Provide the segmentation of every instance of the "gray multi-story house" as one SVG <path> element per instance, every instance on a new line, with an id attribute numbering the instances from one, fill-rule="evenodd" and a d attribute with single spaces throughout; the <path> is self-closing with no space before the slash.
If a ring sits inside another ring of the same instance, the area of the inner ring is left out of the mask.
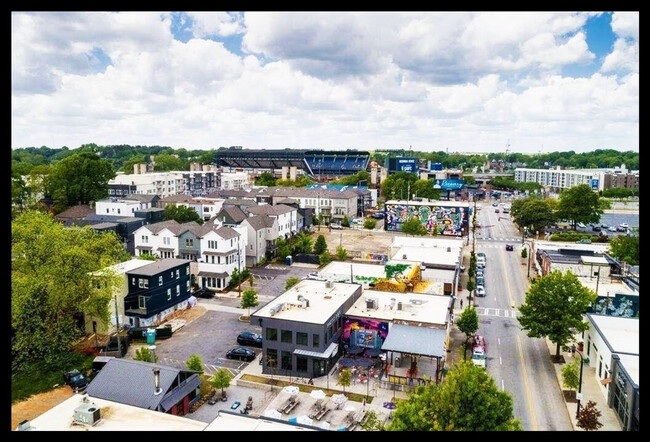
<path id="1" fill-rule="evenodd" d="M 298 376 L 313 378 L 326 375 L 337 360 L 342 350 L 339 345 L 342 332 L 343 315 L 362 294 L 362 288 L 359 284 L 337 283 L 329 281 L 303 280 L 252 314 L 250 323 L 261 327 L 263 339 L 263 373 L 272 374 Z"/>

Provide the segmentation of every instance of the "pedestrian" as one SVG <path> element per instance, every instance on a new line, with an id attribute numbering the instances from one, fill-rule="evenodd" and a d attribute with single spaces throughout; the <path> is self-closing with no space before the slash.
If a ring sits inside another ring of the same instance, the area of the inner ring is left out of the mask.
<path id="1" fill-rule="evenodd" d="M 462 310 L 463 306 L 463 300 L 461 297 L 460 302 L 460 307 Z"/>
<path id="2" fill-rule="evenodd" d="M 452 313 L 450 320 L 451 325 L 453 326 L 454 319 L 454 315 Z"/>

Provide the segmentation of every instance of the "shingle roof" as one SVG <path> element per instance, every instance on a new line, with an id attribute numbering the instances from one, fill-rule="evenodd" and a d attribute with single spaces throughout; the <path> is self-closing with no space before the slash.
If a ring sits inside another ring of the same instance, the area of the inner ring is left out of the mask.
<path id="1" fill-rule="evenodd" d="M 86 216 L 85 220 L 94 221 L 112 222 L 121 223 L 144 222 L 144 218 L 134 217 L 127 217 L 120 215 L 99 215 L 94 213 Z"/>
<path id="2" fill-rule="evenodd" d="M 224 239 L 229 240 L 227 239 L 232 239 L 240 236 L 238 232 L 231 228 L 226 226 L 214 230 L 215 232 L 216 233 Z"/>
<path id="3" fill-rule="evenodd" d="M 132 274 L 148 276 L 153 276 L 158 274 L 166 270 L 168 270 L 184 264 L 189 264 L 191 261 L 184 259 L 171 258 L 167 258 L 152 263 L 148 265 L 139 268 L 127 273 Z"/>
<path id="4" fill-rule="evenodd" d="M 99 222 L 101 223 L 91 224 L 91 227 L 94 229 L 104 229 L 117 227 L 118 225 L 117 223 L 107 222 Z"/>
<path id="5" fill-rule="evenodd" d="M 156 223 L 153 223 L 146 226 L 148 230 L 155 234 L 159 233 L 161 231 L 166 228 L 173 232 L 180 224 L 174 220 L 168 220 L 160 222 Z"/>
<path id="6" fill-rule="evenodd" d="M 217 214 L 217 218 L 223 217 L 225 214 L 237 224 L 247 218 L 246 214 L 239 207 L 235 206 L 230 206 L 224 205 L 221 211 Z"/>
<path id="7" fill-rule="evenodd" d="M 131 360 L 114 358 L 108 361 L 88 386 L 87 392 L 89 396 L 113 401 L 146 409 L 156 410 L 164 400 L 173 397 L 175 393 L 168 394 L 172 384 L 181 372 L 193 373 L 192 371 L 179 369 L 167 366 Z M 153 368 L 160 368 L 160 386 L 163 391 L 163 394 L 155 395 Z"/>
<path id="8" fill-rule="evenodd" d="M 248 208 L 248 212 L 257 215 L 261 215 L 263 214 L 276 216 L 296 210 L 295 208 L 282 204 L 276 205 L 274 206 L 267 204 L 263 205 Z"/>
<path id="9" fill-rule="evenodd" d="M 192 199 L 192 197 L 187 195 L 181 194 L 177 194 L 175 195 L 170 195 L 160 199 L 158 203 L 165 203 L 184 202 L 190 202 Z"/>
<path id="10" fill-rule="evenodd" d="M 268 215 L 256 215 L 248 218 L 246 220 L 251 226 L 255 230 L 257 231 L 264 228 L 271 228 L 276 221 L 276 219 L 271 217 Z"/>
<path id="11" fill-rule="evenodd" d="M 228 205 L 231 206 L 256 206 L 258 203 L 255 201 L 248 199 L 243 199 L 231 198 L 229 199 L 228 199 L 223 202 L 224 206 Z"/>
<path id="12" fill-rule="evenodd" d="M 76 205 L 62 212 L 55 216 L 56 219 L 60 221 L 76 218 L 80 219 L 86 217 L 86 216 L 95 212 L 96 211 L 87 205 Z"/>
<path id="13" fill-rule="evenodd" d="M 153 202 L 154 199 L 159 198 L 159 195 L 155 194 L 130 194 L 123 198 L 124 199 L 137 200 L 137 201 L 149 203 Z"/>

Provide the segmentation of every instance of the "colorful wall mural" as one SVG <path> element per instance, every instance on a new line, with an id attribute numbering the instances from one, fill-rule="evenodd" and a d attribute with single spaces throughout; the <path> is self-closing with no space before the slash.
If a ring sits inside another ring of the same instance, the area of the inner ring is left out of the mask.
<path id="1" fill-rule="evenodd" d="M 345 346 L 352 347 L 359 347 L 380 349 L 388 333 L 388 323 L 371 319 L 346 318 L 343 324 L 342 341 Z"/>
<path id="2" fill-rule="evenodd" d="M 462 236 L 464 232 L 466 233 L 469 225 L 470 209 L 463 207 L 455 207 L 430 205 L 385 204 L 385 230 L 392 231 L 400 231 L 402 223 L 413 217 L 417 217 L 427 229 L 432 234 L 435 228 L 435 234 L 450 236 Z"/>

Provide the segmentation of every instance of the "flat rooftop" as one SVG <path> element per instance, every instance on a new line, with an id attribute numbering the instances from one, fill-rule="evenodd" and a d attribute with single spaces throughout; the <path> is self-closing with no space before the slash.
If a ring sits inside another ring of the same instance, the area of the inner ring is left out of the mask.
<path id="1" fill-rule="evenodd" d="M 554 250 L 565 249 L 574 250 L 578 250 L 591 251 L 595 253 L 606 253 L 609 249 L 609 244 L 605 243 L 580 244 L 563 242 L 551 241 L 535 241 L 535 249 Z"/>
<path id="2" fill-rule="evenodd" d="M 405 247 L 403 246 L 412 247 L 438 247 L 447 248 L 445 247 L 459 248 L 459 249 L 463 247 L 463 239 L 434 238 L 416 237 L 397 236 L 393 240 L 391 247 Z"/>
<path id="3" fill-rule="evenodd" d="M 133 271 L 129 272 L 139 275 L 147 276 L 151 276 L 156 275 L 161 272 L 169 269 L 174 268 L 183 264 L 189 264 L 191 261 L 184 259 L 170 258 L 166 258 L 152 263 L 146 266 L 137 269 L 137 271 Z"/>
<path id="4" fill-rule="evenodd" d="M 469 202 L 457 201 L 432 200 L 427 202 L 423 201 L 418 201 L 408 200 L 410 201 L 402 200 L 390 200 L 385 202 L 385 204 L 400 205 L 426 206 L 432 206 L 455 207 L 463 207 L 468 208 L 473 204 Z"/>
<path id="5" fill-rule="evenodd" d="M 421 275 L 421 279 L 424 281 L 434 281 L 441 280 L 446 281 L 453 282 L 457 271 L 450 269 L 423 269 Z"/>
<path id="6" fill-rule="evenodd" d="M 588 319 L 597 329 L 602 336 L 604 340 L 608 343 L 612 353 L 625 353 L 639 355 L 639 320 L 635 318 L 626 318 L 591 314 L 587 314 Z"/>
<path id="7" fill-rule="evenodd" d="M 408 246 L 399 248 L 392 256 L 392 260 L 402 260 L 422 262 L 424 265 L 431 266 L 441 265 L 448 266 L 458 266 L 460 263 L 460 249 L 452 249 L 448 252 L 446 248 L 428 248 Z"/>
<path id="8" fill-rule="evenodd" d="M 385 265 L 360 263 L 333 261 L 318 272 L 320 276 L 327 279 L 328 276 L 339 275 L 343 274 L 348 276 L 352 273 L 353 276 L 362 276 L 380 278 L 385 278 Z"/>
<path id="9" fill-rule="evenodd" d="M 220 412 L 217 416 L 205 429 L 205 431 L 315 431 L 316 429 L 308 428 L 301 426 L 295 425 L 285 422 L 281 422 L 275 419 L 264 417 L 239 416 L 226 413 Z"/>
<path id="10" fill-rule="evenodd" d="M 599 283 L 596 276 L 592 278 L 586 277 L 580 277 L 578 278 L 582 285 L 596 292 L 596 286 L 598 286 L 598 296 L 605 297 L 613 297 L 617 294 L 621 294 L 633 296 L 639 296 L 639 292 L 636 292 L 626 284 L 622 282 L 609 282 L 609 278 L 601 277 Z"/>
<path id="11" fill-rule="evenodd" d="M 639 384 L 639 355 L 624 355 L 619 355 L 621 364 L 632 380 L 638 387 Z"/>
<path id="12" fill-rule="evenodd" d="M 339 308 L 344 302 L 354 295 L 357 290 L 361 291 L 361 285 L 355 284 L 333 282 L 329 288 L 327 281 L 309 280 L 302 280 L 287 291 L 277 297 L 251 315 L 256 317 L 271 318 L 317 324 L 324 324 Z M 298 299 L 299 294 L 309 301 L 309 307 L 303 308 L 301 303 Z M 271 310 L 282 305 L 281 309 L 272 314 Z"/>
<path id="13" fill-rule="evenodd" d="M 417 325 L 427 324 L 432 325 L 446 325 L 452 297 L 447 296 L 425 295 L 412 293 L 399 293 L 369 290 L 364 290 L 363 295 L 344 313 L 349 316 L 361 317 L 399 323 L 409 323 Z M 376 299 L 378 309 L 367 308 L 368 299 Z M 398 307 L 398 302 L 402 302 L 402 311 Z"/>
<path id="14" fill-rule="evenodd" d="M 205 429 L 206 423 L 190 419 L 97 398 L 89 397 L 88 400 L 100 408 L 101 420 L 93 427 L 73 424 L 74 410 L 82 404 L 82 395 L 75 395 L 30 421 L 31 430 L 40 431 L 54 431 L 67 430 L 90 431 L 201 431 Z"/>

